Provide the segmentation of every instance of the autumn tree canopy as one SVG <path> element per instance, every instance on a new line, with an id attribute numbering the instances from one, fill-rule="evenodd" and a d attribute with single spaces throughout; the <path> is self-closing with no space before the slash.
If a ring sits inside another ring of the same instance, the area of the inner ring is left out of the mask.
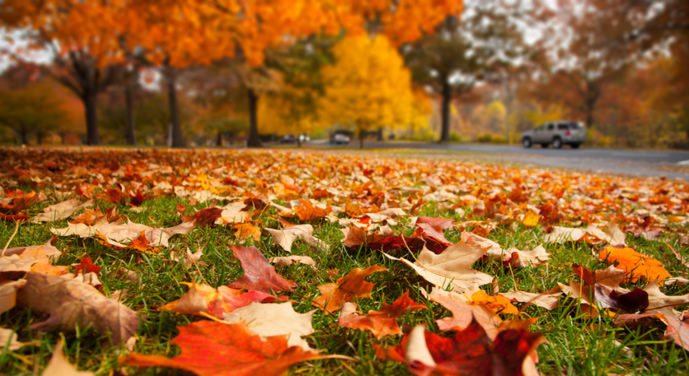
<path id="1" fill-rule="evenodd" d="M 404 66 L 403 60 L 391 43 L 383 36 L 370 37 L 362 35 L 345 39 L 332 50 L 336 61 L 335 65 L 323 67 L 322 73 L 325 84 L 325 94 L 321 101 L 321 116 L 324 121 L 355 130 L 359 135 L 362 146 L 365 132 L 384 127 L 397 128 L 411 121 L 411 109 L 413 98 L 410 73 Z"/>

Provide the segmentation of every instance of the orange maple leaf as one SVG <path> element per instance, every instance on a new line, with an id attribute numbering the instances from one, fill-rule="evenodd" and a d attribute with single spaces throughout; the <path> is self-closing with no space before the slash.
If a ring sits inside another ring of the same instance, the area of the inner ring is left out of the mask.
<path id="1" fill-rule="evenodd" d="M 301 205 L 293 209 L 294 213 L 298 216 L 301 221 L 313 222 L 323 218 L 327 216 L 332 210 L 332 208 L 329 203 L 323 208 L 313 205 L 309 200 L 301 199 Z"/>
<path id="2" fill-rule="evenodd" d="M 409 292 L 408 290 L 392 304 L 383 304 L 380 311 L 369 311 L 367 315 L 362 315 L 356 312 L 356 303 L 345 303 L 340 314 L 338 321 L 339 326 L 367 330 L 373 332 L 375 336 L 379 338 L 388 335 L 393 335 L 402 333 L 396 321 L 396 318 L 408 311 L 428 308 L 423 304 L 417 303 L 409 297 Z"/>
<path id="3" fill-rule="evenodd" d="M 609 264 L 618 263 L 617 268 L 625 270 L 629 275 L 630 282 L 635 282 L 642 278 L 648 281 L 656 281 L 660 284 L 664 279 L 672 277 L 669 273 L 663 266 L 661 262 L 649 256 L 644 255 L 635 251 L 634 249 L 627 247 L 622 248 L 618 247 L 608 246 L 603 249 L 599 255 L 599 259 L 603 260 Z"/>
<path id="4" fill-rule="evenodd" d="M 180 347 L 181 354 L 173 358 L 159 355 L 145 355 L 133 353 L 120 360 L 121 364 L 143 367 L 160 366 L 187 370 L 201 376 L 210 375 L 280 375 L 285 374 L 291 365 L 302 361 L 318 359 L 326 356 L 303 350 L 300 346 L 287 347 L 287 335 L 272 336 L 263 340 L 257 335 L 251 333 L 245 323 L 227 324 L 210 321 L 199 321 L 186 326 L 178 327 L 180 334 L 170 342 Z"/>
<path id="5" fill-rule="evenodd" d="M 365 269 L 355 268 L 342 278 L 338 279 L 336 283 L 325 284 L 318 287 L 322 294 L 313 301 L 314 305 L 324 310 L 327 314 L 331 314 L 335 311 L 340 310 L 344 303 L 362 297 L 369 297 L 374 284 L 364 280 L 365 277 L 375 272 L 388 270 L 385 268 L 375 265 Z"/>

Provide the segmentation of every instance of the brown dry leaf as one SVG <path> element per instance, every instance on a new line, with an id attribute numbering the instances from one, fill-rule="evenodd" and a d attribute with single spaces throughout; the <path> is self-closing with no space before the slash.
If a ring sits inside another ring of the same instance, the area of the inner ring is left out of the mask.
<path id="1" fill-rule="evenodd" d="M 449 288 L 450 291 L 462 292 L 469 287 L 475 285 L 484 285 L 492 282 L 493 277 L 487 274 L 472 269 L 472 264 L 478 260 L 485 254 L 487 250 L 475 245 L 471 245 L 462 240 L 437 255 L 425 248 L 420 253 L 416 262 L 413 263 L 403 258 L 399 260 L 411 267 L 422 277 L 432 284 L 440 288 Z"/>
<path id="2" fill-rule="evenodd" d="M 28 273 L 26 277 L 26 284 L 17 294 L 18 305 L 27 306 L 37 311 L 51 314 L 46 321 L 30 326 L 34 330 L 51 330 L 59 328 L 63 330 L 74 330 L 78 324 L 81 329 L 90 326 L 104 333 L 110 332 L 113 343 L 118 344 L 125 341 L 135 333 L 139 324 L 138 314 L 125 306 L 104 296 L 92 286 L 75 280 L 67 280 L 59 277 L 34 273 Z"/>
<path id="3" fill-rule="evenodd" d="M 288 266 L 296 262 L 308 265 L 315 269 L 316 262 L 312 258 L 307 256 L 303 256 L 293 255 L 294 256 L 280 257 L 275 257 L 268 259 L 269 262 L 281 266 Z"/>
<path id="4" fill-rule="evenodd" d="M 403 334 L 395 320 L 400 316 L 408 311 L 428 308 L 423 304 L 417 303 L 409 297 L 409 290 L 408 290 L 391 305 L 383 303 L 380 311 L 375 311 L 371 310 L 365 315 L 357 312 L 357 304 L 352 302 L 346 302 L 342 307 L 338 320 L 338 326 L 367 330 L 371 331 L 378 339 L 387 335 Z"/>
<path id="5" fill-rule="evenodd" d="M 355 268 L 342 278 L 338 279 L 336 283 L 325 284 L 318 287 L 321 293 L 313 302 L 314 305 L 325 311 L 326 314 L 331 314 L 340 309 L 344 303 L 363 297 L 369 297 L 374 284 L 364 280 L 365 277 L 375 272 L 388 270 L 385 268 L 375 265 L 364 269 Z"/>
<path id="6" fill-rule="evenodd" d="M 11 256 L 0 257 L 0 272 L 27 272 L 31 270 L 32 265 L 39 261 L 32 257 L 21 257 L 15 254 Z"/>
<path id="7" fill-rule="evenodd" d="M 12 329 L 0 328 L 0 355 L 2 355 L 4 351 L 14 351 L 24 346 L 35 345 L 35 343 L 28 343 L 20 342 L 16 340 L 17 335 Z"/>
<path id="8" fill-rule="evenodd" d="M 657 284 L 649 283 L 643 289 L 648 295 L 649 304 L 646 311 L 651 312 L 661 310 L 664 312 L 663 308 L 673 307 L 689 303 L 689 294 L 674 296 L 668 296 L 661 292 Z"/>
<path id="9" fill-rule="evenodd" d="M 542 308 L 549 310 L 553 310 L 559 306 L 559 297 L 563 294 L 559 292 L 557 293 L 543 293 L 539 294 L 535 293 L 531 293 L 520 291 L 510 291 L 512 292 L 500 293 L 505 297 L 511 300 L 516 300 L 517 302 L 533 304 Z"/>
<path id="10" fill-rule="evenodd" d="M 242 201 L 237 201 L 220 208 L 221 209 L 220 216 L 215 222 L 215 224 L 232 223 L 243 223 L 250 219 L 251 219 L 251 214 L 247 211 L 243 210 L 248 206 Z"/>
<path id="11" fill-rule="evenodd" d="M 325 251 L 329 251 L 329 246 L 312 235 L 314 230 L 310 224 L 305 224 L 301 225 L 296 225 L 281 230 L 265 228 L 264 230 L 268 232 L 273 238 L 276 244 L 280 245 L 285 251 L 290 252 L 293 242 L 298 239 L 302 239 L 308 244 L 317 249 Z"/>
<path id="12" fill-rule="evenodd" d="M 612 245 L 625 245 L 625 235 L 615 224 L 609 224 L 605 226 L 608 232 L 603 231 L 599 225 L 591 224 L 586 228 L 570 228 L 557 226 L 553 226 L 553 231 L 545 236 L 543 241 L 547 243 L 552 242 L 559 243 L 563 243 L 571 241 L 576 242 L 582 240 L 586 240 L 592 243 L 599 243 L 603 242 Z"/>
<path id="13" fill-rule="evenodd" d="M 20 279 L 16 281 L 4 281 L 0 282 L 0 313 L 3 313 L 13 308 L 16 304 L 17 290 L 23 287 L 26 283 L 26 279 Z"/>
<path id="14" fill-rule="evenodd" d="M 667 324 L 667 328 L 665 333 L 665 337 L 673 339 L 676 344 L 680 346 L 689 351 L 689 324 L 684 320 L 683 315 L 679 317 L 672 315 L 659 314 L 658 316 L 661 320 Z"/>
<path id="15" fill-rule="evenodd" d="M 530 266 L 536 266 L 541 265 L 549 259 L 549 255 L 543 246 L 537 246 L 534 250 L 522 251 L 515 248 L 505 250 L 496 242 L 491 240 L 469 232 L 462 232 L 461 239 L 469 245 L 476 246 L 486 249 L 486 255 L 508 263 L 519 268 L 524 268 Z"/>
<path id="16" fill-rule="evenodd" d="M 52 358 L 43 372 L 41 376 L 91 376 L 95 373 L 84 371 L 79 371 L 71 364 L 67 360 L 64 355 L 63 346 L 64 348 L 64 342 L 62 339 L 55 347 Z"/>
<path id="17" fill-rule="evenodd" d="M 187 269 L 196 264 L 201 265 L 205 265 L 205 263 L 201 262 L 200 259 L 203 254 L 203 249 L 199 248 L 196 252 L 192 253 L 187 247 L 185 252 L 177 251 L 173 251 L 170 256 L 171 260 L 174 261 L 179 262 Z"/>
<path id="18" fill-rule="evenodd" d="M 291 303 L 276 304 L 254 303 L 248 305 L 237 309 L 230 313 L 225 313 L 223 321 L 229 324 L 233 324 L 241 322 L 245 322 L 251 332 L 264 338 L 279 335 L 287 335 L 287 346 L 298 346 L 307 351 L 314 351 L 305 340 L 300 337 L 313 334 L 312 317 L 316 309 L 303 314 L 295 312 Z"/>
<path id="19" fill-rule="evenodd" d="M 435 287 L 429 296 L 430 300 L 440 304 L 448 310 L 452 312 L 453 316 L 436 320 L 438 326 L 441 331 L 463 329 L 469 326 L 474 318 L 483 328 L 491 339 L 496 338 L 502 320 L 499 316 L 485 306 L 469 304 L 469 300 L 466 296 L 450 291 L 444 291 Z"/>
<path id="20" fill-rule="evenodd" d="M 31 219 L 31 223 L 40 223 L 53 222 L 65 219 L 69 217 L 79 210 L 88 207 L 93 206 L 95 202 L 93 199 L 87 201 L 82 204 L 79 200 L 71 199 L 57 204 L 46 207 L 43 211 L 44 212 L 37 215 Z"/>
<path id="21" fill-rule="evenodd" d="M 145 225 L 132 222 L 122 223 L 115 222 L 111 223 L 104 220 L 99 220 L 95 225 L 91 226 L 83 224 L 75 224 L 69 223 L 67 228 L 58 229 L 51 228 L 52 233 L 59 236 L 66 236 L 77 235 L 82 238 L 95 237 L 102 235 L 111 246 L 118 247 L 129 247 L 131 243 L 138 239 L 141 241 L 146 240 L 149 247 L 158 247 L 160 246 L 169 247 L 169 238 L 175 235 L 182 235 L 187 234 L 193 230 L 196 226 L 194 222 L 184 222 L 178 225 L 167 228 L 153 228 Z"/>

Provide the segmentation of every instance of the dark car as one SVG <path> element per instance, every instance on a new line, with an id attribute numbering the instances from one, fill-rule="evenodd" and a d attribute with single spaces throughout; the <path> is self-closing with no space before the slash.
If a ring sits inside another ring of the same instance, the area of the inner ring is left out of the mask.
<path id="1" fill-rule="evenodd" d="M 541 124 L 537 128 L 523 132 L 521 140 L 522 144 L 525 148 L 529 148 L 534 144 L 539 144 L 543 147 L 548 147 L 551 143 L 554 148 L 560 148 L 566 144 L 571 145 L 572 148 L 577 148 L 586 141 L 587 137 L 586 129 L 582 123 L 571 121 L 557 121 Z"/>
<path id="2" fill-rule="evenodd" d="M 296 138 L 295 135 L 289 134 L 285 135 L 283 135 L 280 140 L 280 143 L 287 144 L 296 142 Z"/>

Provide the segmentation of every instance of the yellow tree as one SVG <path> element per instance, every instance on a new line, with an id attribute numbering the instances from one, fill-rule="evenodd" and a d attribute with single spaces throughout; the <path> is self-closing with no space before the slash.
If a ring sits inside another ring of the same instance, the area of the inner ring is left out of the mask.
<path id="1" fill-rule="evenodd" d="M 362 149 L 366 131 L 385 127 L 398 128 L 408 124 L 411 120 L 413 96 L 411 85 L 410 73 L 404 66 L 403 60 L 391 43 L 382 35 L 372 38 L 363 35 L 346 38 L 332 49 L 337 63 L 323 68 L 322 74 L 326 92 L 321 101 L 321 117 L 326 123 L 337 124 L 354 130 L 358 133 Z"/>

